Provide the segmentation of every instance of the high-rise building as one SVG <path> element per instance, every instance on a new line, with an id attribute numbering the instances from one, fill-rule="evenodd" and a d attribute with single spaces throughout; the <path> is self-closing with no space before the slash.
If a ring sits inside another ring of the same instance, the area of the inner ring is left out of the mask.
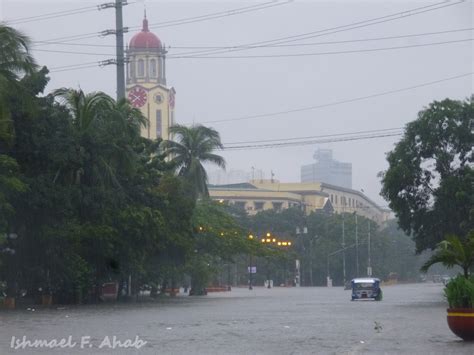
<path id="1" fill-rule="evenodd" d="M 350 163 L 340 162 L 333 159 L 332 149 L 318 149 L 313 156 L 315 163 L 308 165 L 301 166 L 301 182 L 320 182 L 334 185 L 351 189 L 352 187 L 352 164 Z"/>
<path id="2" fill-rule="evenodd" d="M 141 110 L 142 114 L 148 119 L 148 126 L 142 127 L 141 136 L 151 139 L 161 138 L 165 139 L 169 139 L 169 127 L 174 124 L 175 98 L 175 91 L 173 87 L 168 87 L 166 83 L 166 66 L 165 61 L 167 51 L 159 38 L 153 33 L 149 31 L 148 22 L 145 14 L 141 31 L 133 36 L 130 41 L 126 51 L 127 64 L 126 77 L 126 84 L 127 96 L 132 105 Z"/>

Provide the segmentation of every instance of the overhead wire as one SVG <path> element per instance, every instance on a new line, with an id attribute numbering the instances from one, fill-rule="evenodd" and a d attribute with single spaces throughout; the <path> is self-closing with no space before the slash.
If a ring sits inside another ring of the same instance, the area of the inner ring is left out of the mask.
<path id="1" fill-rule="evenodd" d="M 474 30 L 474 26 L 469 28 L 456 29 L 440 31 L 409 34 L 393 36 L 379 37 L 355 39 L 335 41 L 316 42 L 308 43 L 278 44 L 274 45 L 270 44 L 263 47 L 267 48 L 294 47 L 315 46 L 363 42 L 377 41 L 398 39 L 445 34 L 469 31 Z M 105 47 L 116 48 L 116 45 L 111 44 L 109 45 L 105 44 L 83 43 L 73 43 L 56 41 L 35 41 L 34 43 L 40 43 L 55 45 L 75 46 L 92 47 Z M 171 49 L 228 49 L 235 48 L 235 45 L 227 46 L 189 46 L 173 45 L 166 48 Z"/>
<path id="2" fill-rule="evenodd" d="M 237 15 L 245 13 L 257 11 L 274 7 L 288 4 L 294 1 L 290 0 L 282 1 L 276 0 L 254 5 L 239 8 L 228 10 L 218 12 L 205 15 L 197 16 L 190 17 L 181 19 L 162 22 L 161 23 L 149 24 L 149 28 L 161 28 L 193 23 L 216 19 L 226 17 Z M 139 26 L 135 26 L 131 28 L 139 29 Z"/>
<path id="3" fill-rule="evenodd" d="M 225 53 L 260 48 L 264 45 L 273 44 L 282 44 L 289 43 L 306 39 L 319 37 L 365 27 L 372 26 L 378 24 L 402 19 L 408 17 L 413 16 L 432 11 L 434 11 L 448 7 L 458 5 L 465 2 L 465 0 L 460 0 L 454 3 L 447 3 L 447 1 L 419 7 L 411 10 L 407 10 L 366 20 L 351 23 L 351 24 L 337 26 L 329 28 L 296 35 L 286 36 L 269 40 L 260 41 L 243 44 L 227 50 L 211 50 L 193 51 L 181 53 L 180 55 L 207 55 Z M 446 5 L 438 6 L 442 4 Z"/>
<path id="4" fill-rule="evenodd" d="M 225 55 L 221 56 L 207 55 L 200 56 L 198 55 L 194 56 L 186 55 L 182 56 L 178 55 L 173 55 L 166 57 L 169 59 L 241 59 L 264 58 L 279 58 L 302 57 L 313 56 L 332 55 L 341 54 L 360 53 L 382 51 L 404 49 L 411 48 L 424 47 L 456 43 L 468 42 L 473 40 L 473 38 L 467 38 L 465 39 L 455 40 L 408 45 L 376 48 L 335 51 L 302 53 L 287 53 L 252 55 Z"/>
<path id="5" fill-rule="evenodd" d="M 291 0 L 281 2 L 270 1 L 265 3 L 242 7 L 204 15 L 188 17 L 183 19 L 171 20 L 153 24 L 149 24 L 149 28 L 157 28 L 173 26 L 203 21 L 218 18 L 232 16 L 273 7 L 287 4 L 293 2 Z M 54 38 L 49 40 L 35 41 L 33 43 L 38 43 L 47 44 L 48 42 L 61 41 L 75 41 L 77 40 L 95 37 L 101 34 L 97 32 L 88 32 L 90 33 Z M 127 29 L 140 29 L 140 26 L 132 26 Z M 219 17 L 215 15 L 220 14 Z"/>
<path id="6" fill-rule="evenodd" d="M 87 7 L 82 7 L 68 10 L 64 10 L 60 11 L 37 15 L 12 19 L 6 19 L 5 22 L 9 24 L 18 24 L 48 19 L 59 17 L 74 15 L 79 13 L 83 13 L 87 12 L 96 11 L 98 10 L 97 6 L 85 6 Z"/>
<path id="7" fill-rule="evenodd" d="M 240 59 L 263 58 L 275 58 L 298 57 L 315 56 L 330 55 L 343 54 L 358 53 L 371 52 L 393 50 L 422 47 L 441 45 L 466 42 L 474 40 L 471 38 L 466 38 L 468 39 L 451 40 L 447 41 L 426 43 L 410 45 L 373 48 L 336 51 L 321 52 L 299 53 L 278 54 L 256 55 L 217 56 L 184 56 L 174 55 L 166 57 L 169 59 Z M 34 51 L 70 54 L 75 54 L 99 56 L 113 56 L 115 53 L 103 53 L 91 52 L 73 51 L 61 50 L 43 49 L 33 48 Z"/>
<path id="8" fill-rule="evenodd" d="M 411 10 L 406 10 L 406 11 L 377 18 L 375 19 L 391 17 L 395 15 L 400 15 L 409 16 L 405 14 L 408 12 L 410 16 L 420 13 L 418 12 L 414 13 L 414 11 L 418 11 L 421 9 L 424 11 L 429 11 L 438 9 L 443 7 L 450 6 L 464 2 L 466 0 L 461 0 L 453 4 L 443 5 L 442 7 L 437 5 L 446 3 L 446 1 L 418 8 Z M 109 54 L 80 52 L 74 53 L 70 50 L 71 54 L 100 55 L 107 55 Z M 403 47 L 401 45 L 400 48 L 387 48 L 379 49 L 361 50 L 357 51 L 358 52 L 369 51 L 384 50 L 395 49 L 399 49 Z M 320 53 L 314 53 L 306 54 L 304 53 L 299 55 L 299 56 L 314 55 L 323 55 Z M 176 56 L 168 56 L 168 58 L 173 58 L 182 59 L 186 57 L 181 55 L 180 57 Z M 446 43 L 438 43 L 434 44 L 417 45 L 420 46 L 433 45 L 442 44 Z M 285 53 L 285 56 L 297 56 L 298 54 L 294 54 L 290 55 Z M 351 25 L 345 25 L 343 26 L 339 26 L 334 28 L 346 27 Z M 58 51 L 58 53 L 66 53 L 69 51 Z M 363 22 L 373 21 L 374 19 L 362 21 Z M 267 42 L 274 42 L 275 40 L 264 41 Z M 62 38 L 74 38 L 71 36 L 67 37 Z M 324 53 L 327 54 L 337 54 L 335 53 Z M 96 37 L 96 34 L 90 35 Z M 345 51 L 347 52 L 357 52 L 353 51 Z M 431 8 L 436 5 L 438 7 Z M 272 56 L 278 56 L 277 54 Z M 80 36 L 85 36 L 83 35 L 77 35 Z M 325 29 L 321 31 L 326 31 Z M 321 32 L 320 30 L 316 32 Z M 294 37 L 293 35 L 289 37 Z M 356 23 L 362 23 L 358 22 Z"/>
<path id="9" fill-rule="evenodd" d="M 386 133 L 382 133 L 376 134 L 355 136 L 343 137 L 338 137 L 322 139 L 315 139 L 303 141 L 291 142 L 266 143 L 262 144 L 252 144 L 236 146 L 232 146 L 228 147 L 224 145 L 225 146 L 221 149 L 225 151 L 238 150 L 244 150 L 262 149 L 279 148 L 299 146 L 318 144 L 331 143 L 338 142 L 355 141 L 372 139 L 390 137 L 399 136 L 403 134 L 403 132 L 390 132 Z"/>
<path id="10" fill-rule="evenodd" d="M 298 137 L 284 138 L 258 140 L 250 141 L 230 142 L 224 143 L 225 146 L 234 145 L 256 143 L 281 142 L 289 141 L 308 140 L 308 139 L 325 138 L 343 136 L 347 136 L 364 134 L 373 133 L 383 133 L 381 132 L 397 131 L 398 132 L 404 129 L 401 126 L 396 128 L 389 128 L 381 129 L 369 130 L 350 132 L 330 134 L 323 135 L 309 136 Z"/>
<path id="11" fill-rule="evenodd" d="M 470 31 L 474 30 L 474 26 L 469 28 L 457 29 L 440 31 L 419 33 L 402 35 L 380 37 L 366 38 L 345 40 L 333 41 L 316 42 L 304 43 L 280 44 L 271 44 L 260 47 L 262 48 L 274 48 L 297 47 L 342 44 L 362 42 L 389 40 L 427 36 L 460 32 Z M 229 49 L 236 48 L 236 46 L 169 46 L 170 49 Z"/>
<path id="12" fill-rule="evenodd" d="M 354 102 L 360 101 L 368 99 L 392 94 L 411 90 L 419 88 L 434 85 L 443 82 L 454 80 L 465 77 L 472 76 L 474 72 L 470 72 L 462 74 L 431 81 L 405 87 L 362 96 L 321 104 L 297 108 L 260 114 L 250 115 L 231 118 L 228 119 L 212 120 L 203 121 L 202 123 L 217 123 L 239 121 L 245 120 L 262 119 L 262 118 L 278 116 L 286 114 L 300 112 L 313 110 Z"/>
<path id="13" fill-rule="evenodd" d="M 56 72 L 61 72 L 65 71 L 83 69 L 95 67 L 100 66 L 100 62 L 94 61 L 92 62 L 86 62 L 82 63 L 72 64 L 61 66 L 56 67 L 48 68 L 51 73 Z"/>

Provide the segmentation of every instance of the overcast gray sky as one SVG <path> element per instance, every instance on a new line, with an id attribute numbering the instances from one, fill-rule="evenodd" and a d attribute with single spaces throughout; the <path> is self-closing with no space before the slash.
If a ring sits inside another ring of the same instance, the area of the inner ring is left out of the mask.
<path id="1" fill-rule="evenodd" d="M 169 48 L 167 67 L 168 84 L 176 88 L 177 122 L 186 124 L 236 118 L 326 104 L 408 87 L 472 72 L 474 55 L 472 41 L 380 51 L 285 57 L 281 55 L 349 51 L 367 49 L 418 45 L 429 43 L 465 40 L 473 37 L 473 30 L 387 40 L 254 49 L 220 54 L 220 56 L 269 55 L 274 57 L 254 58 L 170 58 L 180 53 L 197 49 L 184 49 L 178 47 L 235 46 L 322 30 L 438 3 L 444 8 L 373 25 L 320 36 L 290 43 L 295 44 L 374 38 L 473 28 L 473 2 L 431 1 L 296 1 L 255 11 L 198 22 L 151 29 Z M 463 99 L 473 92 L 473 76 L 466 76 L 454 80 L 374 98 L 315 109 L 254 119 L 209 123 L 221 133 L 224 142 L 248 141 L 330 134 L 399 127 L 416 118 L 417 112 L 431 101 L 446 98 Z M 95 11 L 89 7 L 103 3 L 99 1 L 34 1 L 2 0 L 0 4 L 0 19 L 25 32 L 35 41 L 51 40 L 59 37 L 88 34 L 92 37 L 67 42 L 76 45 L 35 43 L 34 52 L 38 62 L 51 68 L 99 61 L 114 57 L 114 37 L 97 37 L 94 33 L 115 27 L 114 9 Z M 271 149 L 230 151 L 223 153 L 229 168 L 249 171 L 252 166 L 266 171 L 268 178 L 272 169 L 280 181 L 300 181 L 300 165 L 311 163 L 314 150 L 318 147 L 333 148 L 335 159 L 353 163 L 353 189 L 363 188 L 370 197 L 382 205 L 386 205 L 379 195 L 380 183 L 376 175 L 387 167 L 385 155 L 400 137 L 375 139 Z M 258 2 L 219 1 L 205 2 L 197 1 L 132 1 L 124 9 L 124 26 L 141 26 L 145 3 L 150 24 L 197 16 L 254 5 Z M 48 91 L 61 87 L 80 87 L 86 91 L 103 91 L 115 97 L 115 66 L 89 68 L 52 72 Z M 21 18 L 85 7 L 82 13 L 26 22 L 17 21 Z M 49 52 L 45 50 L 96 53 L 91 55 Z M 126 42 L 137 31 L 126 34 Z M 96 47 L 83 44 L 102 45 Z"/>

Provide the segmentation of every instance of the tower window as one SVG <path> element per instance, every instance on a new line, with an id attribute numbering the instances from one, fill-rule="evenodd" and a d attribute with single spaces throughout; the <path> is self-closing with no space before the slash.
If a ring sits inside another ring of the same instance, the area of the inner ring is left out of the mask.
<path id="1" fill-rule="evenodd" d="M 155 78 L 157 77 L 157 61 L 155 59 L 151 59 L 149 63 L 150 67 L 149 73 L 150 75 L 150 77 Z"/>
<path id="2" fill-rule="evenodd" d="M 162 137 L 162 112 L 161 110 L 157 110 L 156 113 L 156 134 L 157 138 L 160 137 Z"/>
<path id="3" fill-rule="evenodd" d="M 137 69 L 137 73 L 138 77 L 144 77 L 145 75 L 144 61 L 143 59 L 139 59 L 137 63 L 138 68 Z"/>
<path id="4" fill-rule="evenodd" d="M 136 74 L 134 73 L 136 73 L 136 69 L 135 65 L 131 65 L 129 66 L 130 70 L 130 77 L 133 79 L 135 79 Z"/>

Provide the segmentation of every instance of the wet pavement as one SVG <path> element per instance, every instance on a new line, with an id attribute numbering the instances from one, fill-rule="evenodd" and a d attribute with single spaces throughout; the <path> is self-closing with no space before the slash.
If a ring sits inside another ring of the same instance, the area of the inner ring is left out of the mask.
<path id="1" fill-rule="evenodd" d="M 0 311 L 0 354 L 207 354 L 443 354 L 474 354 L 474 344 L 464 343 L 451 333 L 446 322 L 446 303 L 443 298 L 441 284 L 425 284 L 388 286 L 384 288 L 384 298 L 382 302 L 366 301 L 350 302 L 350 292 L 337 288 L 254 288 L 253 292 L 243 288 L 235 288 L 230 292 L 212 294 L 201 297 L 191 297 L 185 296 L 145 303 L 106 305 L 11 311 Z M 15 350 L 10 346 L 14 335 L 14 345 L 22 346 L 22 336 L 31 341 L 39 339 L 50 340 L 65 338 L 62 348 L 20 348 Z M 121 344 L 112 342 L 114 335 Z M 140 341 L 146 342 L 139 350 Z"/>

